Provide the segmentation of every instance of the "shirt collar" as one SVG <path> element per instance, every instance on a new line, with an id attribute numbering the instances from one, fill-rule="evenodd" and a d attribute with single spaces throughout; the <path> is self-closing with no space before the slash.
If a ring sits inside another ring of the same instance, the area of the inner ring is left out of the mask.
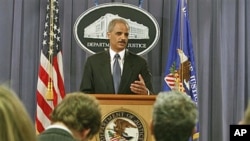
<path id="1" fill-rule="evenodd" d="M 72 135 L 72 133 L 66 126 L 55 124 L 49 126 L 45 129 L 58 128 L 64 130 L 68 132 Z"/>
<path id="2" fill-rule="evenodd" d="M 117 52 L 115 52 L 111 49 L 109 49 L 109 53 L 110 53 L 111 60 L 113 60 L 116 53 Z M 125 55 L 125 49 L 117 53 L 120 55 L 121 60 L 123 60 Z"/>

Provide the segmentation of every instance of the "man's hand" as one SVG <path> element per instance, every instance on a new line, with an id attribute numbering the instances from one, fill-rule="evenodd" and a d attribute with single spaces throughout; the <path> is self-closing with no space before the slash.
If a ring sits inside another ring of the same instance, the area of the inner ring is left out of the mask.
<path id="1" fill-rule="evenodd" d="M 148 90 L 145 84 L 143 77 L 142 77 L 140 73 L 139 75 L 138 78 L 139 76 L 139 81 L 134 81 L 131 85 L 130 87 L 131 91 L 137 94 L 143 95 L 147 95 L 148 94 Z"/>

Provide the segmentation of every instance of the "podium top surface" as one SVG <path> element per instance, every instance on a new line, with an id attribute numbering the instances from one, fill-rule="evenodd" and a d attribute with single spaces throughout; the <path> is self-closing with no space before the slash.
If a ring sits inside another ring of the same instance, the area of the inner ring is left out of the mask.
<path id="1" fill-rule="evenodd" d="M 154 103 L 156 96 L 157 95 L 137 95 L 119 94 L 90 94 L 96 97 L 99 100 L 100 104 L 111 105 L 152 105 Z"/>

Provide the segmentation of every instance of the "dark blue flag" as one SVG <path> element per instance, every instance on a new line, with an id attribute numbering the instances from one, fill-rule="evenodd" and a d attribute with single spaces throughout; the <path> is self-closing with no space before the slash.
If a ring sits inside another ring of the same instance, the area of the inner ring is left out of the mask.
<path id="1" fill-rule="evenodd" d="M 189 21 L 187 4 L 186 0 L 177 0 L 177 4 L 176 13 L 174 24 L 174 29 L 173 27 L 171 42 L 169 50 L 168 58 L 164 74 L 164 76 L 163 91 L 176 90 L 184 92 L 188 94 L 196 104 L 198 107 L 198 99 L 197 82 L 195 62 L 193 48 L 191 33 L 190 25 Z M 197 139 L 199 135 L 199 128 L 197 125 L 197 130 L 195 134 L 194 135 L 194 139 Z"/>

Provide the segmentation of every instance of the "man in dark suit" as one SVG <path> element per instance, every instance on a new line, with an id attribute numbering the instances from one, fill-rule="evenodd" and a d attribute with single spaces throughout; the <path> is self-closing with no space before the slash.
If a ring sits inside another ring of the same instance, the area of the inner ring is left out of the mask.
<path id="1" fill-rule="evenodd" d="M 126 49 L 128 41 L 129 31 L 129 25 L 124 19 L 118 18 L 114 19 L 109 23 L 107 36 L 108 36 L 110 44 L 110 48 L 107 50 L 96 54 L 89 57 L 86 62 L 83 75 L 82 81 L 80 87 L 80 91 L 87 93 L 112 94 L 112 93 L 129 94 L 153 94 L 153 91 L 151 77 L 152 77 L 147 64 L 146 60 L 140 56 L 133 53 L 127 50 Z M 119 53 L 119 59 L 118 59 L 120 70 L 121 76 L 119 81 L 117 82 L 116 81 L 113 74 L 114 74 L 115 69 L 114 65 L 115 61 L 114 56 Z M 116 92 L 115 88 L 117 83 L 118 87 Z"/>
<path id="2" fill-rule="evenodd" d="M 94 97 L 90 95 L 84 94 L 81 92 L 74 92 L 76 93 L 71 93 L 67 94 L 65 98 L 56 106 L 51 115 L 51 120 L 52 124 L 51 125 L 47 127 L 47 129 L 38 135 L 38 141 L 82 141 L 92 139 L 98 132 L 100 128 L 101 124 L 101 113 L 98 101 Z"/>

